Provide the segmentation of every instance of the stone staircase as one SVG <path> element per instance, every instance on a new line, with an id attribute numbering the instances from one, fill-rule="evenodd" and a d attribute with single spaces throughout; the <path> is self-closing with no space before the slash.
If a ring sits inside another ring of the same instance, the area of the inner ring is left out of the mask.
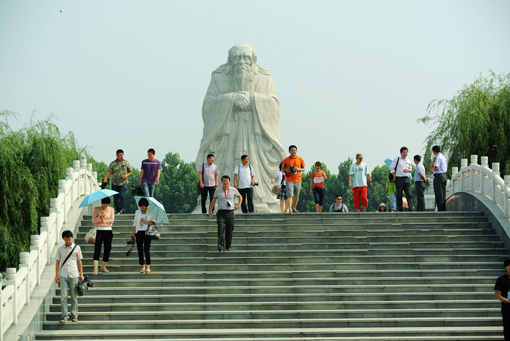
<path id="1" fill-rule="evenodd" d="M 128 258 L 126 243 L 131 234 L 133 215 L 117 215 L 114 227 L 114 244 L 109 265 L 110 273 L 91 276 L 95 285 L 79 302 L 79 323 L 60 324 L 59 290 L 55 295 L 42 331 L 37 336 L 37 340 L 204 340 L 356 340 L 503 340 L 499 302 L 494 297 L 493 287 L 497 276 L 504 272 L 502 264 L 508 253 L 483 214 L 453 212 L 376 213 L 268 215 L 237 215 L 232 251 L 219 254 L 216 248 L 216 220 L 203 215 L 169 214 L 170 226 L 161 227 L 162 239 L 152 244 L 152 275 L 140 274 L 136 248 Z M 92 225 L 90 216 L 85 216 L 76 239 L 83 249 L 85 273 L 91 275 L 93 247 L 83 243 L 84 236 Z"/>

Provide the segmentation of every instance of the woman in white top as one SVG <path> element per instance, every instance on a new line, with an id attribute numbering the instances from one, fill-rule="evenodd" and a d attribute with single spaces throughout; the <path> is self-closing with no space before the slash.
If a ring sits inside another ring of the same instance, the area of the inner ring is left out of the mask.
<path id="1" fill-rule="evenodd" d="M 135 216 L 134 220 L 131 240 L 133 241 L 136 237 L 136 242 L 138 253 L 139 259 L 139 263 L 141 266 L 140 273 L 151 274 L 150 267 L 151 262 L 150 255 L 150 251 L 151 239 L 145 237 L 147 230 L 149 225 L 155 225 L 154 219 L 154 215 L 152 211 L 147 209 L 149 205 L 149 201 L 145 198 L 141 198 L 138 203 L 140 209 L 135 212 Z M 144 253 L 145 255 L 145 261 L 144 258 Z"/>
<path id="2" fill-rule="evenodd" d="M 94 247 L 94 254 L 93 258 L 94 262 L 94 268 L 93 275 L 97 275 L 99 259 L 103 242 L 104 244 L 104 251 L 103 260 L 101 268 L 102 272 L 106 273 L 110 272 L 106 268 L 112 246 L 112 242 L 113 236 L 112 227 L 114 220 L 114 208 L 109 206 L 111 201 L 109 197 L 101 199 L 101 207 L 94 208 L 93 213 L 92 221 L 95 225 L 97 229 Z"/>
<path id="3" fill-rule="evenodd" d="M 275 174 L 275 178 L 271 180 L 272 185 L 275 181 L 279 181 L 276 183 L 281 187 L 281 191 L 279 195 L 277 195 L 277 199 L 280 199 L 280 205 L 281 213 L 286 213 L 288 210 L 287 200 L 285 175 L 282 171 L 282 163 L 280 163 L 279 167 L 279 171 Z M 285 206 L 285 211 L 284 208 L 284 204 Z"/>

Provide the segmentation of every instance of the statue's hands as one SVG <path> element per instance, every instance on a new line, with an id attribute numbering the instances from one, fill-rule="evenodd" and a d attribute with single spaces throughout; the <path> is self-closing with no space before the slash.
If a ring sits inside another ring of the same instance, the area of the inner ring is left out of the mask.
<path id="1" fill-rule="evenodd" d="M 249 93 L 245 92 L 238 92 L 235 97 L 234 100 L 234 104 L 239 108 L 244 111 L 251 109 L 250 97 Z"/>

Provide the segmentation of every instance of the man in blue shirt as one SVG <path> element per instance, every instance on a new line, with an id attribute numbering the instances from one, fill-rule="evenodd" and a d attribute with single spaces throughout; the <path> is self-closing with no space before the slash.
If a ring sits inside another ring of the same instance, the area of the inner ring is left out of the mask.
<path id="1" fill-rule="evenodd" d="M 433 181 L 435 197 L 438 212 L 439 211 L 446 211 L 446 185 L 447 181 L 446 177 L 447 167 L 447 163 L 446 159 L 442 153 L 440 147 L 436 145 L 437 146 L 433 146 L 432 151 L 435 157 L 434 162 L 431 166 L 431 170 L 434 175 L 434 181 Z"/>

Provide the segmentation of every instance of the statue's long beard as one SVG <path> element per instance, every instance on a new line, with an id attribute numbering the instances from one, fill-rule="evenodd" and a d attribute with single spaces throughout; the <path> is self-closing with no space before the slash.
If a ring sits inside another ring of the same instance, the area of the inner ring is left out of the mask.
<path id="1" fill-rule="evenodd" d="M 255 77 L 255 73 L 251 67 L 241 68 L 243 67 L 236 66 L 234 69 L 233 79 L 234 79 L 235 86 L 237 91 L 251 91 L 252 89 L 252 84 Z"/>

